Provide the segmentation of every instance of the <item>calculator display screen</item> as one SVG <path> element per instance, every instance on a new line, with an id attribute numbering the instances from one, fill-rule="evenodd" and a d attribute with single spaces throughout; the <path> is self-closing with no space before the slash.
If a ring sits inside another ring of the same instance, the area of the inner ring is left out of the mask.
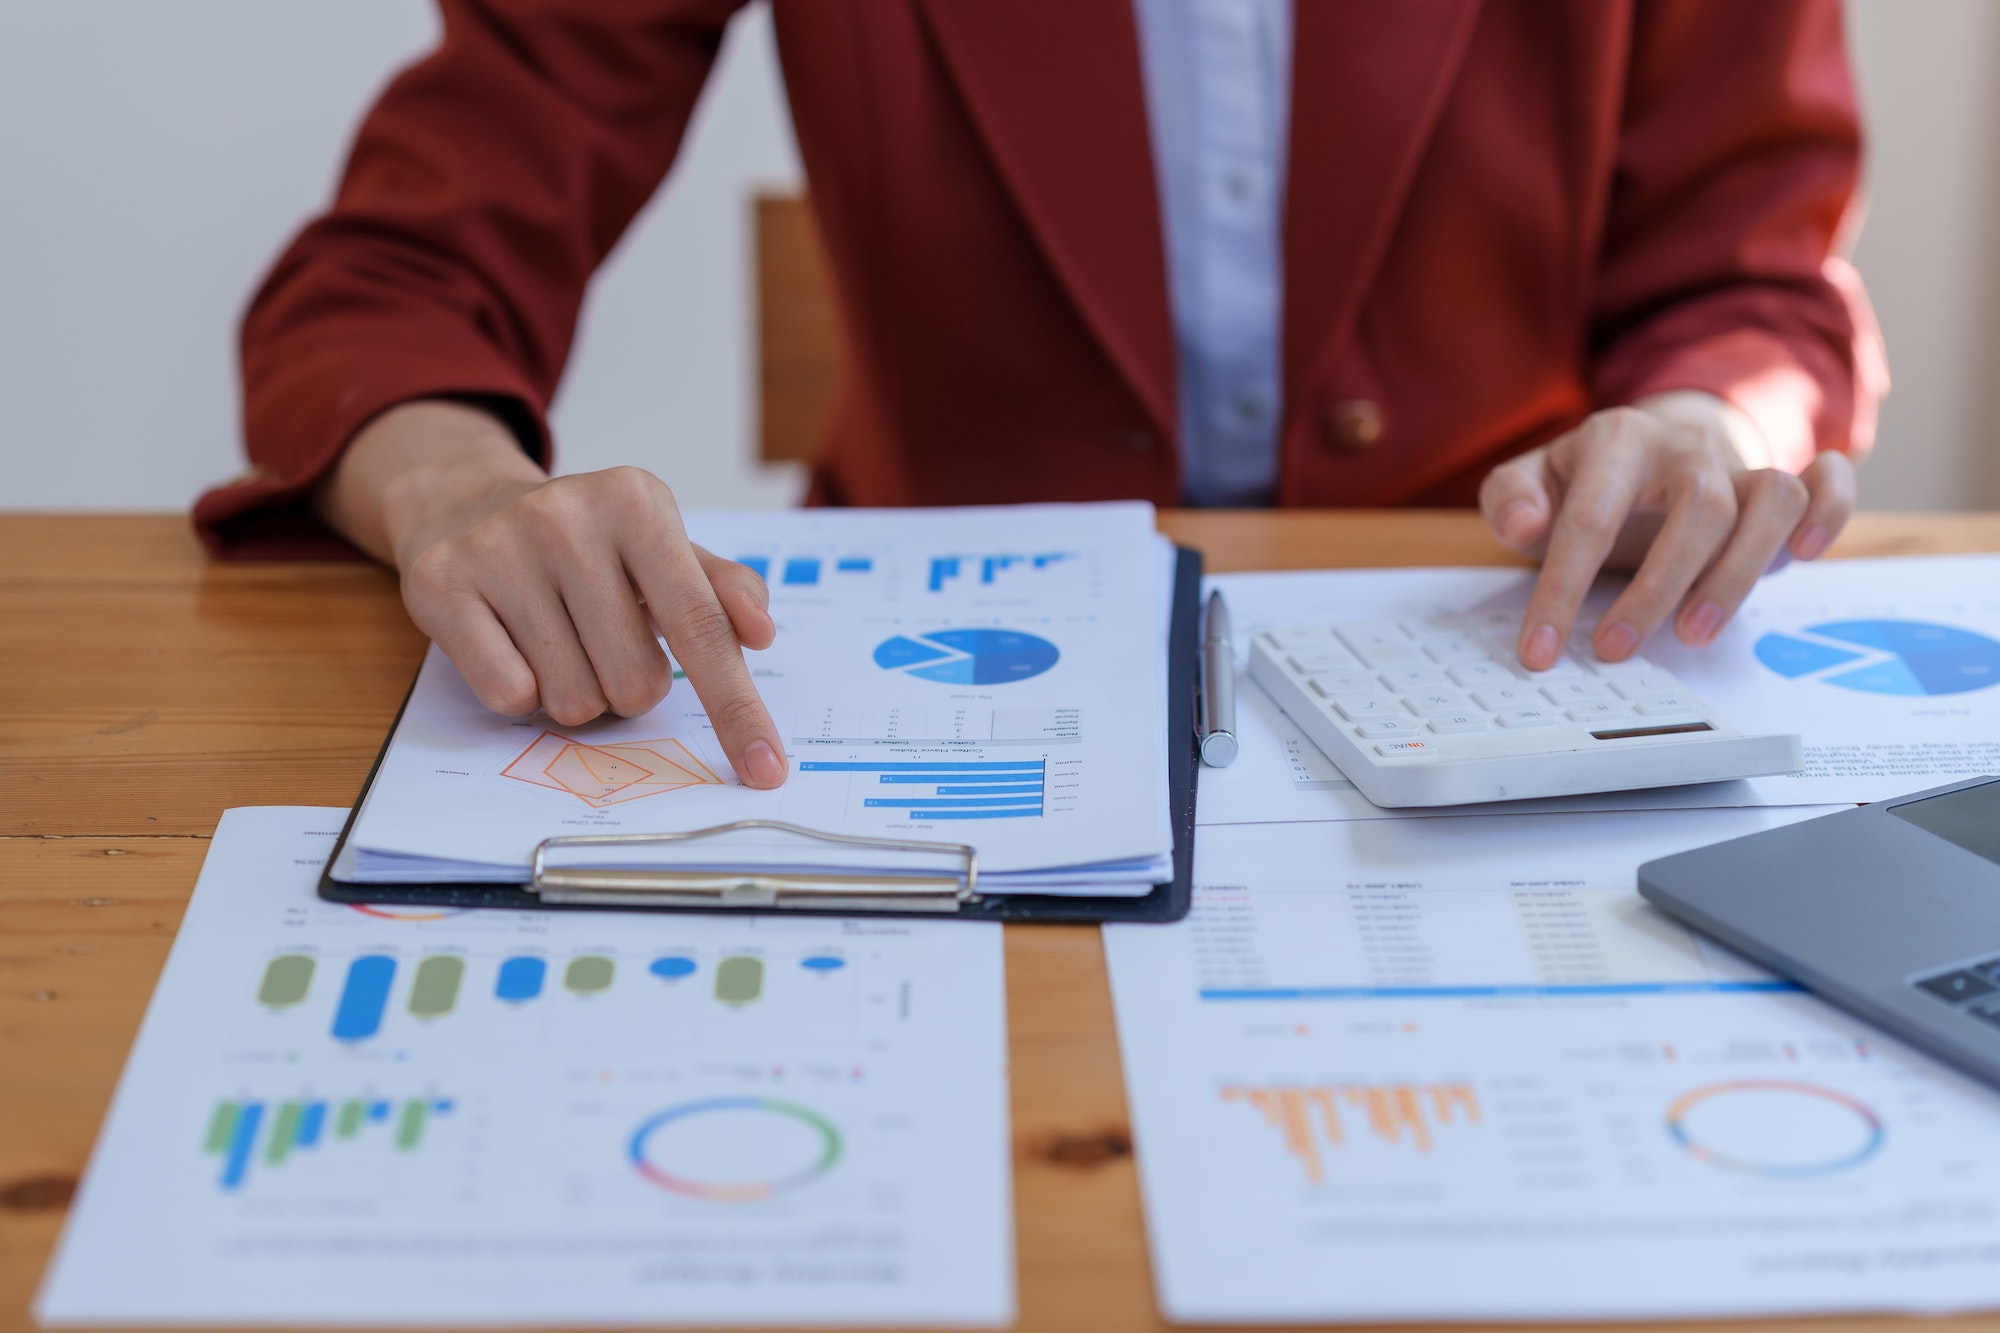
<path id="1" fill-rule="evenodd" d="M 2000 863 L 2000 780 L 1891 807 L 1890 814 L 1991 861 Z"/>

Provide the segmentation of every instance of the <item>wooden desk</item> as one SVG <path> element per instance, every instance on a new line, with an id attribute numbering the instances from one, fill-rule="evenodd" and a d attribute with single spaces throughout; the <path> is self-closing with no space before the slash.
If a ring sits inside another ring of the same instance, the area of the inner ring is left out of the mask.
<path id="1" fill-rule="evenodd" d="M 221 811 L 243 804 L 348 805 L 419 660 L 422 641 L 403 616 L 391 575 L 362 565 L 221 565 L 205 562 L 179 516 L 13 516 L 0 516 L 0 1328 L 28 1327 L 27 1305 Z M 1108 988 L 1095 929 L 1011 928 L 1007 938 L 1021 1329 L 1121 1332 L 1162 1327 L 1154 1311 Z M 1172 514 L 1162 524 L 1178 539 L 1206 550 L 1211 569 L 1502 563 L 1504 557 L 1469 514 Z M 1873 516 L 1857 521 L 1835 555 L 2000 550 L 2000 515 Z M 1885 1328 L 1904 1321 L 1840 1320 L 1839 1329 Z M 1959 1322 L 2000 1331 L 2000 1318 Z"/>

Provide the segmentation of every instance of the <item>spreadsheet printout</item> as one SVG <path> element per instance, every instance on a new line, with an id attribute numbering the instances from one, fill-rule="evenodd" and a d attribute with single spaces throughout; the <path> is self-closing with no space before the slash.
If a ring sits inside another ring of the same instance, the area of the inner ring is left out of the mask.
<path id="1" fill-rule="evenodd" d="M 783 787 L 763 792 L 740 786 L 692 689 L 683 681 L 650 713 L 563 728 L 546 717 L 502 718 L 481 705 L 449 660 L 433 647 L 354 825 L 352 879 L 370 883 L 526 880 L 533 847 L 548 836 L 691 831 L 737 820 L 770 818 L 829 833 L 974 845 L 982 884 L 995 891 L 1072 883 L 1092 892 L 1142 894 L 1172 874 L 1164 743 L 1163 568 L 1150 505 L 1123 504 L 942 510 L 690 514 L 691 535 L 766 575 L 778 637 L 770 649 L 746 654 L 753 680 L 784 737 L 790 771 Z"/>
<path id="2" fill-rule="evenodd" d="M 1444 1319 L 1629 1319 L 1880 1310 L 1944 1311 L 2000 1306 L 2000 1097 L 1689 932 L 1639 899 L 1631 871 L 1641 860 L 1822 812 L 1753 809 L 1438 818 L 1205 827 L 1196 848 L 1196 907 L 1187 922 L 1161 927 L 1107 925 L 1105 935 L 1158 1294 L 1169 1318 L 1193 1322 Z"/>
<path id="3" fill-rule="evenodd" d="M 345 811 L 261 807 L 226 813 L 142 1027 L 36 1308 L 48 1323 L 1007 1324 L 1014 1308 L 1001 928 L 987 923 L 363 908 L 320 901 L 313 890 Z"/>

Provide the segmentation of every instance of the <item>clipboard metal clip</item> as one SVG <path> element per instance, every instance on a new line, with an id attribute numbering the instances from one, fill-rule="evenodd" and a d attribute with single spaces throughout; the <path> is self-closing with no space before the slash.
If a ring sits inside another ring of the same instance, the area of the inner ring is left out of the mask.
<path id="1" fill-rule="evenodd" d="M 682 832 L 556 836 L 544 840 L 534 849 L 528 890 L 546 903 L 586 905 L 923 912 L 951 913 L 979 900 L 975 848 L 962 844 L 863 837 L 825 832 L 781 821 L 753 819 Z M 634 866 L 632 852 L 644 850 L 646 864 Z M 807 854 L 793 839 L 815 844 Z M 734 852 L 718 849 L 733 841 Z"/>

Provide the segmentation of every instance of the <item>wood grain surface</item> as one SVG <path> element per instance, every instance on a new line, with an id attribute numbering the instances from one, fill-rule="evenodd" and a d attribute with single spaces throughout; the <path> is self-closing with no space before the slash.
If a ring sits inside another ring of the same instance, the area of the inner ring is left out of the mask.
<path id="1" fill-rule="evenodd" d="M 423 644 L 402 613 L 391 574 L 365 565 L 237 565 L 205 561 L 180 516 L 0 515 L 0 1330 L 31 1327 L 27 1307 L 221 811 L 240 804 L 348 805 L 415 669 Z M 1097 931 L 1085 927 L 1008 928 L 1007 949 L 1021 1329 L 1051 1332 L 1157 1330 L 1110 1000 Z M 1161 525 L 1179 541 L 1204 549 L 1212 570 L 1504 563 L 1508 560 L 1469 513 L 1168 513 Z M 2000 515 L 1862 516 L 1840 540 L 1835 556 L 2000 550 Z M 1813 1320 L 1811 1326 L 1857 1331 L 1917 1326 L 1917 1320 Z M 2000 1331 L 2000 1318 L 1943 1321 L 1944 1325 Z"/>

